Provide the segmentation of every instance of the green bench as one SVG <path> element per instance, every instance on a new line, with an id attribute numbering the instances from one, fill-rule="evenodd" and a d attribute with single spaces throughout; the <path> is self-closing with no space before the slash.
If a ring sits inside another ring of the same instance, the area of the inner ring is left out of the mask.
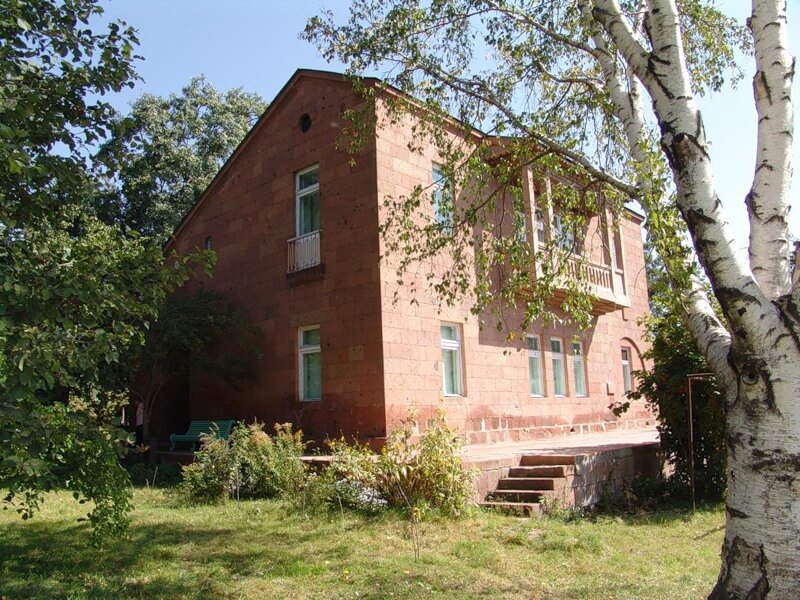
<path id="1" fill-rule="evenodd" d="M 221 439 L 227 440 L 229 436 L 235 420 L 213 420 L 209 421 L 192 421 L 186 434 L 172 434 L 170 437 L 170 451 L 174 451 L 176 442 L 186 442 L 191 443 L 191 450 L 194 451 L 199 443 L 201 434 L 206 434 L 210 435 L 215 434 Z"/>

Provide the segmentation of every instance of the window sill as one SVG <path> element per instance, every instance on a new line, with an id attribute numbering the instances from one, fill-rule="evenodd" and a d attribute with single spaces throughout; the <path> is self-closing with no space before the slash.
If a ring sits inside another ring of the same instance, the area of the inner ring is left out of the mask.
<path id="1" fill-rule="evenodd" d="M 535 398 L 545 398 L 545 395 L 537 394 L 530 394 L 530 396 L 528 397 Z"/>
<path id="2" fill-rule="evenodd" d="M 443 394 L 443 397 L 446 398 L 463 398 L 466 397 L 462 394 Z"/>
<path id="3" fill-rule="evenodd" d="M 312 402 L 321 402 L 322 398 L 303 398 L 299 399 L 299 402 L 305 402 L 303 403 Z"/>

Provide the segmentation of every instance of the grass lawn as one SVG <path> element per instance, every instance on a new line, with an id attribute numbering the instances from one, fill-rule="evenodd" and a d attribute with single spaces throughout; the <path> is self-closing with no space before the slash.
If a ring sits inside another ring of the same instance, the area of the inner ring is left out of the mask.
<path id="1" fill-rule="evenodd" d="M 521 519 L 484 513 L 459 521 L 429 521 L 420 525 L 420 557 L 415 561 L 411 525 L 396 515 L 367 518 L 350 515 L 305 517 L 274 501 L 233 502 L 217 507 L 181 507 L 161 490 L 136 489 L 130 536 L 99 549 L 87 546 L 88 526 L 75 520 L 86 511 L 65 493 L 49 495 L 41 513 L 26 523 L 9 511 L 0 511 L 0 598 L 291 598 L 489 598 L 684 599 L 705 597 L 716 579 L 724 518 L 723 509 L 703 510 L 693 515 L 679 511 L 666 511 L 629 519 L 606 517 L 568 522 L 552 519 Z"/>

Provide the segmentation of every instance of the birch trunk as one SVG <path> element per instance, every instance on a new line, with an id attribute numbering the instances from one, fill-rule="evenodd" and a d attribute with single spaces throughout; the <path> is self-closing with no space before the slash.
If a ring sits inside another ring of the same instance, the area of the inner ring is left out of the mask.
<path id="1" fill-rule="evenodd" d="M 720 576 L 710 598 L 800 599 L 800 362 L 800 289 L 789 290 L 787 233 L 789 158 L 791 143 L 791 80 L 794 69 L 785 38 L 785 3 L 778 0 L 754 0 L 752 26 L 759 69 L 755 79 L 756 100 L 759 116 L 759 154 L 753 187 L 747 201 L 751 217 L 750 265 L 735 255 L 717 194 L 701 114 L 694 102 L 683 47 L 676 0 L 648 0 L 646 10 L 646 47 L 623 16 L 616 0 L 594 0 L 592 13 L 650 95 L 661 132 L 661 145 L 670 162 L 677 191 L 677 205 L 689 229 L 694 246 L 730 326 L 728 336 L 718 336 L 718 324 L 705 319 L 698 305 L 688 305 L 692 331 L 713 367 L 726 399 L 726 437 L 728 449 L 728 486 L 726 531 Z"/>

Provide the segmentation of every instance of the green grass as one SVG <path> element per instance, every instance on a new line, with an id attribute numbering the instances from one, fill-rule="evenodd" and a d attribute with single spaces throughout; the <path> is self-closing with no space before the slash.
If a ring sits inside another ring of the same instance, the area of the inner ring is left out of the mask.
<path id="1" fill-rule="evenodd" d="M 693 515 L 675 509 L 627 519 L 606 517 L 568 522 L 552 519 L 521 519 L 477 512 L 473 517 L 457 521 L 426 521 L 419 526 L 420 556 L 415 562 L 413 538 L 409 523 L 394 514 L 371 518 L 348 515 L 305 517 L 273 501 L 233 502 L 218 507 L 187 507 L 178 505 L 162 490 L 137 489 L 129 536 L 98 549 L 88 546 L 88 525 L 75 522 L 86 511 L 65 493 L 50 494 L 41 513 L 25 523 L 10 511 L 0 512 L 0 598 L 291 598 L 396 598 L 659 599 L 702 598 L 711 589 L 717 573 L 724 515 L 721 509 L 702 510 Z"/>

